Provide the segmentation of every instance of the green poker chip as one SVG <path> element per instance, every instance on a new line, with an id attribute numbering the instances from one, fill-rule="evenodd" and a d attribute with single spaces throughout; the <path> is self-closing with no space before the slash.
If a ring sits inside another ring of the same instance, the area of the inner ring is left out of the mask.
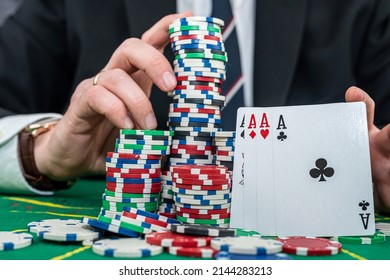
<path id="1" fill-rule="evenodd" d="M 151 230 L 140 226 L 127 223 L 117 220 L 113 218 L 109 218 L 104 216 L 100 216 L 99 215 L 98 220 L 107 224 L 111 224 L 117 226 L 121 228 L 126 228 L 124 229 L 132 230 L 136 232 L 144 234 L 152 232 Z"/>
<path id="2" fill-rule="evenodd" d="M 115 144 L 115 148 L 123 149 L 140 150 L 168 150 L 170 146 L 166 145 L 147 145 L 129 144 Z"/>
<path id="3" fill-rule="evenodd" d="M 184 31 L 207 31 L 212 32 L 221 33 L 221 28 L 215 26 L 211 26 L 193 25 L 179 25 L 181 26 L 177 26 L 169 28 L 168 32 L 171 34 L 175 32 Z"/>
<path id="4" fill-rule="evenodd" d="M 153 197 L 158 197 L 159 194 L 142 194 L 124 193 L 120 193 L 119 192 L 120 196 L 116 193 L 111 191 L 108 191 L 106 188 L 105 193 L 108 196 L 114 197 L 131 198 L 136 198 Z"/>
<path id="5" fill-rule="evenodd" d="M 139 130 L 125 129 L 121 129 L 120 132 L 121 135 L 141 135 L 160 136 L 173 136 L 174 132 L 173 131 L 159 130 Z"/>
<path id="6" fill-rule="evenodd" d="M 358 244 L 362 245 L 366 244 L 370 245 L 375 244 L 379 244 L 385 242 L 386 239 L 385 234 L 382 233 L 378 231 L 373 234 L 375 235 L 365 236 L 337 236 L 330 238 L 334 241 L 337 241 L 343 244 Z"/>
<path id="7" fill-rule="evenodd" d="M 201 59 L 205 58 L 219 60 L 226 62 L 228 61 L 228 60 L 227 56 L 217 54 L 205 53 L 186 53 L 184 54 L 179 54 L 175 56 L 175 59 L 193 59 L 197 58 Z"/>

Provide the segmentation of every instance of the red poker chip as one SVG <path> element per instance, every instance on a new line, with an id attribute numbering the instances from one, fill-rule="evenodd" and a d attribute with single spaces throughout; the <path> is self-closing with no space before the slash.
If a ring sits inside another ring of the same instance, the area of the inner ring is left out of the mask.
<path id="1" fill-rule="evenodd" d="M 221 113 L 221 111 L 219 110 L 210 109 L 206 109 L 198 108 L 199 109 L 193 108 L 173 108 L 175 109 L 171 109 L 170 112 L 185 113 L 198 113 L 207 114 L 220 115 Z"/>
<path id="2" fill-rule="evenodd" d="M 150 244 L 165 247 L 203 247 L 209 245 L 212 237 L 204 237 L 189 235 L 180 234 L 168 231 L 166 232 L 158 232 L 152 233 L 145 235 L 145 241 Z"/>
<path id="3" fill-rule="evenodd" d="M 122 168 L 106 167 L 106 172 L 112 172 L 126 174 L 156 174 L 160 175 L 161 174 L 161 170 L 160 168 L 144 169 L 136 169 L 126 168 Z"/>
<path id="4" fill-rule="evenodd" d="M 177 211 L 177 215 L 183 218 L 198 219 L 223 219 L 230 218 L 230 211 L 229 213 L 215 214 L 196 214 L 186 213 L 179 211 Z"/>
<path id="5" fill-rule="evenodd" d="M 179 174 L 224 174 L 228 173 L 228 171 L 227 167 L 214 165 L 179 165 L 177 166 L 172 166 L 170 169 L 171 172 L 175 172 Z"/>
<path id="6" fill-rule="evenodd" d="M 230 213 L 230 208 L 220 209 L 200 209 L 184 208 L 177 206 L 176 205 L 176 209 L 177 213 L 182 213 L 203 215 L 222 214 Z"/>
<path id="7" fill-rule="evenodd" d="M 207 77 L 199 76 L 180 76 L 176 78 L 178 79 L 176 80 L 181 81 L 194 81 L 209 82 L 222 84 L 223 82 L 223 80 L 218 78 Z"/>
<path id="8" fill-rule="evenodd" d="M 229 178 L 223 179 L 203 179 L 205 180 L 199 179 L 194 179 L 178 178 L 172 177 L 173 184 L 174 183 L 178 184 L 191 185 L 202 185 L 207 186 L 222 185 L 231 183 Z"/>
<path id="9" fill-rule="evenodd" d="M 112 158 L 116 158 L 133 159 L 137 159 L 135 160 L 141 159 L 160 160 L 161 158 L 161 156 L 157 155 L 146 155 L 125 153 L 121 153 L 109 152 L 107 154 L 108 157 Z"/>
<path id="10" fill-rule="evenodd" d="M 206 247 L 193 247 L 195 248 L 187 247 L 172 247 L 166 248 L 166 251 L 170 254 L 180 256 L 190 257 L 201 258 L 212 258 L 220 251 L 218 251 L 214 249 L 209 246 L 204 246 Z"/>
<path id="11" fill-rule="evenodd" d="M 229 151 L 217 150 L 216 155 L 221 156 L 230 156 L 234 155 L 234 152 Z"/>
<path id="12" fill-rule="evenodd" d="M 180 184 L 173 181 L 172 186 L 173 186 L 177 188 L 195 190 L 226 190 L 231 188 L 231 184 L 210 185 L 196 184 Z"/>
<path id="13" fill-rule="evenodd" d="M 323 238 L 309 237 L 304 237 L 299 236 L 295 237 L 280 237 L 276 239 L 283 243 L 283 252 L 289 254 L 293 254 L 305 256 L 315 256 L 334 255 L 340 253 L 342 248 L 342 244 L 338 242 Z"/>
<path id="14" fill-rule="evenodd" d="M 158 212 L 159 215 L 169 218 L 174 219 L 176 219 L 176 213 L 172 213 Z"/>
<path id="15" fill-rule="evenodd" d="M 192 179 L 204 180 L 207 179 L 222 179 L 222 180 L 226 179 L 230 179 L 230 174 L 213 174 L 215 173 L 209 174 L 194 174 L 182 173 L 182 174 L 174 172 L 172 175 L 172 178 Z"/>

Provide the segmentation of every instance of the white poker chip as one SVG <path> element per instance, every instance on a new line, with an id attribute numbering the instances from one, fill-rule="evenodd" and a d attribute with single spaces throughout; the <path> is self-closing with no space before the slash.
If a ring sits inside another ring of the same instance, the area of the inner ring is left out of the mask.
<path id="1" fill-rule="evenodd" d="M 82 223 L 76 223 L 72 224 L 63 224 L 48 226 L 41 228 L 37 228 L 37 234 L 39 238 L 52 241 L 73 242 L 81 241 L 99 239 L 102 235 L 102 231 L 97 230 L 90 226 Z"/>
<path id="2" fill-rule="evenodd" d="M 6 231 L 0 231 L 0 251 L 7 251 L 24 248 L 29 246 L 32 244 L 33 236 L 27 233 L 22 233 Z"/>
<path id="3" fill-rule="evenodd" d="M 153 256 L 163 253 L 163 247 L 149 244 L 145 240 L 133 238 L 116 238 L 114 239 L 104 239 L 94 242 L 92 247 L 92 251 L 96 254 L 109 257 L 124 258 L 141 258 Z"/>
<path id="4" fill-rule="evenodd" d="M 49 227 L 61 225 L 67 225 L 72 224 L 72 225 L 81 223 L 81 220 L 73 219 L 43 219 L 45 220 L 41 220 L 30 222 L 27 226 L 29 231 L 35 233 L 37 233 L 39 229 L 47 227 Z"/>
<path id="5" fill-rule="evenodd" d="M 236 236 L 234 237 L 227 237 L 215 238 L 211 240 L 211 247 L 216 250 L 223 251 L 231 253 L 239 254 L 254 255 L 262 255 L 275 254 L 281 252 L 283 244 L 282 242 L 270 239 L 265 239 L 260 237 L 252 236 Z"/>
<path id="6" fill-rule="evenodd" d="M 390 236 L 390 223 L 375 223 L 375 228 L 387 236 Z"/>

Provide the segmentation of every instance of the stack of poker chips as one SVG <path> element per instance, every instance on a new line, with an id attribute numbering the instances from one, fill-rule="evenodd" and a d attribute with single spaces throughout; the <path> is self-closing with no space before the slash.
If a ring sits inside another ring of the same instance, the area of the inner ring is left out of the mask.
<path id="1" fill-rule="evenodd" d="M 221 86 L 226 77 L 226 68 L 227 56 L 222 38 L 221 29 L 225 23 L 219 19 L 207 17 L 188 17 L 175 20 L 169 27 L 169 32 L 171 40 L 171 46 L 175 56 L 174 65 L 174 70 L 177 80 L 177 87 L 170 94 L 173 98 L 173 103 L 170 104 L 168 125 L 171 130 L 175 131 L 170 158 L 170 165 L 191 164 L 213 164 L 213 149 L 211 133 L 220 130 L 221 120 L 221 111 L 225 103 L 225 96 L 221 95 Z"/>
<path id="2" fill-rule="evenodd" d="M 103 205 L 97 220 L 108 223 L 113 220 L 115 216 L 121 213 L 124 207 L 129 207 L 151 212 L 155 212 L 158 208 L 159 197 L 161 190 L 161 166 L 162 156 L 169 155 L 173 132 L 168 131 L 148 130 L 138 130 L 122 129 L 116 141 L 115 148 L 115 152 L 108 152 L 106 159 L 106 188 L 103 194 Z"/>
<path id="3" fill-rule="evenodd" d="M 161 185 L 162 189 L 161 189 L 159 205 L 158 213 L 161 215 L 171 218 L 176 218 L 176 213 L 174 199 L 173 201 L 172 181 L 171 172 L 168 170 L 164 170 L 162 171 L 161 180 Z"/>
<path id="4" fill-rule="evenodd" d="M 235 131 L 219 131 L 213 133 L 213 142 L 215 155 L 214 156 L 214 163 L 217 165 L 221 165 L 227 167 L 231 176 L 232 176 L 234 159 L 235 135 Z"/>
<path id="5" fill-rule="evenodd" d="M 173 184 L 173 198 L 175 202 L 176 210 L 176 219 L 181 222 L 192 224 L 197 224 L 224 227 L 229 227 L 230 221 L 231 184 L 230 175 L 227 168 L 223 166 L 209 165 L 178 165 L 170 167 Z"/>

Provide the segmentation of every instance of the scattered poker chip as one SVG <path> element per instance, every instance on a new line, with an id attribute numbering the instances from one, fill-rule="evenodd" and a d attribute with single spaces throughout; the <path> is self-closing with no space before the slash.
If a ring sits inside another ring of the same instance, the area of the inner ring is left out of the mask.
<path id="1" fill-rule="evenodd" d="M 130 230 L 143 234 L 151 233 L 152 231 L 152 229 L 145 227 L 135 223 L 134 224 L 132 223 L 124 222 L 118 219 L 115 218 L 117 217 L 111 218 L 100 215 L 99 217 L 98 215 L 98 220 L 102 222 L 116 226 L 120 228 L 124 228 Z"/>
<path id="2" fill-rule="evenodd" d="M 216 237 L 228 237 L 235 236 L 236 234 L 236 229 L 230 228 L 222 228 L 211 226 L 200 225 L 190 224 L 184 225 L 174 224 L 171 226 L 171 230 L 175 232 L 184 234 L 193 235 L 205 236 Z"/>
<path id="3" fill-rule="evenodd" d="M 150 244 L 165 247 L 201 247 L 206 246 L 210 244 L 211 237 L 197 236 L 180 234 L 173 232 L 168 231 L 164 232 L 158 232 L 152 233 L 145 235 L 145 241 Z"/>
<path id="4" fill-rule="evenodd" d="M 290 254 L 300 255 L 305 256 L 333 255 L 335 255 L 341 252 L 342 245 L 338 242 L 323 238 L 309 237 L 303 237 L 300 236 L 296 237 L 279 237 L 277 240 L 283 243 L 283 252 Z"/>
<path id="5" fill-rule="evenodd" d="M 123 210 L 124 212 L 128 212 L 132 213 L 153 219 L 165 222 L 170 224 L 181 223 L 175 219 L 168 218 L 154 213 L 152 213 L 135 208 L 128 207 L 124 207 Z"/>
<path id="6" fill-rule="evenodd" d="M 378 244 L 382 243 L 386 241 L 386 237 L 385 234 L 377 231 L 373 234 L 375 235 L 367 236 L 336 236 L 331 238 L 331 240 L 337 241 L 343 244 L 370 244 L 368 245 L 374 244 Z"/>
<path id="7" fill-rule="evenodd" d="M 84 217 L 83 219 L 82 217 L 82 223 L 87 224 L 95 228 L 114 233 L 125 236 L 132 237 L 138 237 L 139 233 L 135 231 L 124 228 L 121 228 L 117 226 L 110 223 L 103 222 L 96 219 L 93 219 Z"/>
<path id="8" fill-rule="evenodd" d="M 282 247 L 283 243 L 279 241 L 270 239 L 265 239 L 260 237 L 252 236 L 236 236 L 232 237 L 218 237 L 211 240 L 211 247 L 216 250 L 223 251 L 236 254 L 255 255 L 264 255 L 280 253 L 282 251 Z"/>
<path id="9" fill-rule="evenodd" d="M 162 228 L 157 230 L 157 231 L 162 230 L 170 230 L 171 228 L 171 224 L 163 221 L 150 218 L 140 215 L 139 215 L 129 212 L 124 211 L 123 213 L 122 211 L 122 216 L 125 217 L 133 219 L 154 225 L 159 227 Z M 154 230 L 156 229 L 154 228 L 150 228 Z"/>
<path id="10" fill-rule="evenodd" d="M 375 223 L 375 226 L 376 230 L 380 231 L 382 233 L 387 236 L 390 236 L 390 223 L 382 223 L 379 222 Z"/>
<path id="11" fill-rule="evenodd" d="M 37 229 L 37 234 L 39 238 L 46 240 L 55 241 L 72 242 L 90 240 L 98 239 L 102 236 L 102 232 L 88 225 L 79 222 L 76 223 L 60 224 L 38 228 Z"/>
<path id="12" fill-rule="evenodd" d="M 93 242 L 92 251 L 96 254 L 109 257 L 124 258 L 141 258 L 155 256 L 163 252 L 163 248 L 160 246 L 151 245 L 145 242 L 145 240 L 134 238 L 113 238 L 109 239 L 104 239 Z"/>
<path id="13" fill-rule="evenodd" d="M 204 246 L 206 247 L 193 247 L 195 248 L 187 247 L 168 247 L 166 251 L 170 254 L 180 256 L 190 257 L 199 258 L 213 258 L 214 256 L 218 251 L 213 249 L 209 246 Z"/>
<path id="14" fill-rule="evenodd" d="M 280 253 L 264 255 L 251 255 L 237 254 L 233 254 L 226 252 L 222 251 L 215 254 L 214 257 L 217 260 L 292 260 L 292 258 L 288 255 L 284 253 Z"/>
<path id="15" fill-rule="evenodd" d="M 0 231 L 0 251 L 9 251 L 23 248 L 27 247 L 31 245 L 33 240 L 33 236 L 31 234 L 6 231 Z"/>
<path id="16" fill-rule="evenodd" d="M 30 222 L 27 226 L 29 231 L 34 233 L 38 233 L 38 231 L 42 228 L 51 227 L 61 225 L 73 225 L 81 223 L 81 220 L 73 219 L 67 219 L 63 218 L 65 219 L 47 219 Z"/>
<path id="17" fill-rule="evenodd" d="M 118 223 L 118 225 L 122 226 L 126 226 L 128 225 L 133 226 L 137 226 L 154 231 L 164 231 L 169 230 L 169 226 L 163 226 L 162 227 L 160 223 L 154 223 L 156 222 L 151 223 L 149 219 L 146 221 L 148 219 L 143 219 L 141 218 L 137 219 L 137 215 L 135 215 L 131 213 L 124 215 L 122 211 L 122 214 L 117 215 L 113 218 L 117 221 L 113 221 L 111 222 L 115 224 Z M 143 233 L 147 233 L 149 232 L 145 232 Z"/>

